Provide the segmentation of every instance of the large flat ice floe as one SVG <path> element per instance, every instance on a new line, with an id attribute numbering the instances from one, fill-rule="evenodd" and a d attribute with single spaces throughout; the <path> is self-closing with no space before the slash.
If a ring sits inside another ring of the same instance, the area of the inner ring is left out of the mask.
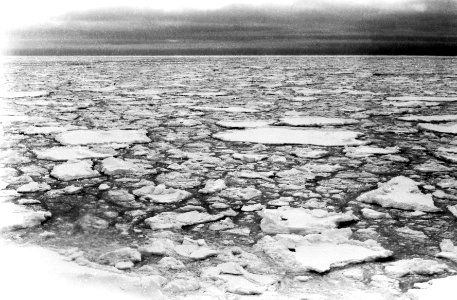
<path id="1" fill-rule="evenodd" d="M 363 242 L 349 239 L 352 233 L 351 229 L 339 229 L 329 230 L 319 234 L 311 234 L 306 236 L 302 236 L 291 234 L 279 234 L 274 237 L 266 236 L 260 240 L 255 246 L 257 250 L 262 251 L 271 258 L 273 263 L 285 269 L 290 272 L 296 272 L 296 273 L 313 271 L 322 273 L 336 267 L 341 267 L 349 264 L 373 261 L 382 258 L 391 257 L 392 251 L 386 250 L 374 240 L 368 240 Z"/>
<path id="2" fill-rule="evenodd" d="M 33 152 L 37 157 L 39 159 L 55 161 L 60 161 L 75 160 L 93 158 L 105 158 L 113 156 L 116 153 L 103 153 L 92 150 L 86 147 L 54 147 L 52 148 L 36 150 L 33 150 Z"/>
<path id="3" fill-rule="evenodd" d="M 422 123 L 418 124 L 419 128 L 426 130 L 442 133 L 455 134 L 457 134 L 457 123 L 451 123 L 439 125 L 435 124 L 431 124 Z"/>
<path id="4" fill-rule="evenodd" d="M 457 115 L 441 115 L 423 116 L 415 115 L 417 116 L 398 117 L 397 120 L 408 121 L 424 122 L 426 123 L 431 122 L 429 123 L 436 122 L 444 122 L 457 121 Z"/>
<path id="5" fill-rule="evenodd" d="M 276 121 L 258 120 L 227 120 L 225 121 L 220 121 L 216 122 L 216 124 L 222 127 L 229 128 L 249 128 L 264 127 L 272 124 Z"/>
<path id="6" fill-rule="evenodd" d="M 191 106 L 190 109 L 199 111 L 210 112 L 222 112 L 241 113 L 252 113 L 260 111 L 258 110 L 253 108 L 241 107 L 221 107 L 201 106 Z"/>
<path id="7" fill-rule="evenodd" d="M 12 91 L 8 92 L 0 92 L 0 98 L 14 98 L 33 97 L 39 97 L 49 95 L 49 91 Z"/>
<path id="8" fill-rule="evenodd" d="M 41 210 L 34 210 L 25 206 L 19 205 L 9 202 L 4 202 L 0 204 L 0 232 L 8 231 L 27 228 L 37 226 L 46 220 L 51 217 L 51 213 L 47 211 Z"/>
<path id="9" fill-rule="evenodd" d="M 394 208 L 406 210 L 414 210 L 428 212 L 436 212 L 441 210 L 434 205 L 433 199 L 431 194 L 422 194 L 418 187 L 418 183 L 411 179 L 403 176 L 398 176 L 385 183 L 380 184 L 378 189 L 367 192 L 359 196 L 356 200 L 363 202 L 373 204 L 377 204 L 383 207 Z"/>
<path id="10" fill-rule="evenodd" d="M 242 130 L 232 130 L 220 132 L 213 135 L 213 137 L 224 141 L 243 142 L 270 144 L 302 144 L 322 146 L 334 146 L 357 145 L 361 145 L 366 144 L 366 142 L 355 139 L 361 135 L 361 133 L 353 131 L 341 130 L 319 129 L 305 129 L 285 128 L 265 127 L 263 128 L 258 128 Z"/>
<path id="11" fill-rule="evenodd" d="M 447 97 L 427 96 L 399 96 L 397 97 L 387 97 L 386 99 L 389 101 L 417 101 L 436 102 L 455 102 L 457 101 L 457 97 Z"/>
<path id="12" fill-rule="evenodd" d="M 98 144 L 121 143 L 125 143 L 129 144 L 136 143 L 146 143 L 151 141 L 146 135 L 146 130 L 127 130 L 115 129 L 113 130 L 77 130 L 64 132 L 57 135 L 55 139 L 62 144 L 67 145 L 81 145 Z"/>
<path id="13" fill-rule="evenodd" d="M 217 221 L 225 217 L 223 214 L 211 215 L 207 213 L 195 211 L 191 211 L 183 213 L 168 212 L 164 212 L 157 215 L 153 217 L 146 219 L 145 222 L 150 228 L 154 230 L 173 229 L 179 229 L 185 226 L 204 223 L 209 222 Z"/>
<path id="14" fill-rule="evenodd" d="M 263 232 L 270 234 L 288 233 L 303 234 L 320 233 L 326 230 L 337 228 L 339 224 L 358 220 L 351 212 L 341 213 L 329 212 L 325 210 L 318 209 L 312 210 L 300 208 L 281 207 L 277 209 L 265 209 L 258 214 L 263 217 L 260 226 Z"/>
<path id="15" fill-rule="evenodd" d="M 92 169 L 93 162 L 88 160 L 87 161 L 83 161 L 69 162 L 65 163 L 55 166 L 51 172 L 52 176 L 60 180 L 67 181 L 79 179 L 91 178 L 100 176 L 99 172 Z"/>
<path id="16" fill-rule="evenodd" d="M 455 288 L 457 284 L 457 276 L 449 276 L 449 277 L 433 279 L 427 282 L 415 283 L 413 288 L 408 290 L 408 296 L 415 300 L 429 300 L 433 299 L 448 300 L 454 300 L 456 297 L 455 292 Z"/>
<path id="17" fill-rule="evenodd" d="M 290 126 L 301 126 L 305 127 L 324 126 L 335 126 L 350 125 L 359 123 L 359 121 L 354 119 L 332 118 L 316 116 L 299 116 L 297 117 L 287 117 L 280 120 L 278 124 Z"/>

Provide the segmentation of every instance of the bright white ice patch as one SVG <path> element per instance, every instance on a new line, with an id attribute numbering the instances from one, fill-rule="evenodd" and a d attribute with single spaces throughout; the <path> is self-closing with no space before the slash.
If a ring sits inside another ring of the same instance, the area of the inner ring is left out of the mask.
<path id="1" fill-rule="evenodd" d="M 113 156 L 116 153 L 100 153 L 92 150 L 86 147 L 53 147 L 53 148 L 37 150 L 33 150 L 34 154 L 36 154 L 38 159 L 50 160 L 53 161 L 62 161 L 83 159 L 92 158 L 104 158 Z"/>
<path id="2" fill-rule="evenodd" d="M 352 131 L 340 130 L 310 129 L 279 128 L 271 127 L 265 127 L 263 128 L 258 128 L 242 130 L 231 130 L 217 133 L 213 135 L 213 137 L 224 141 L 245 142 L 269 144 L 302 144 L 326 146 L 364 145 L 366 142 L 355 139 L 361 135 L 361 133 Z"/>
<path id="3" fill-rule="evenodd" d="M 414 116 L 402 117 L 396 118 L 403 121 L 411 121 L 430 122 L 442 122 L 457 121 L 457 115 L 435 115 L 433 116 Z"/>
<path id="4" fill-rule="evenodd" d="M 258 112 L 258 110 L 257 109 L 242 107 L 220 107 L 200 106 L 193 106 L 189 108 L 193 109 L 191 110 L 204 111 L 224 112 L 241 113 L 251 113 Z"/>
<path id="5" fill-rule="evenodd" d="M 390 101 L 418 101 L 437 102 L 455 102 L 457 101 L 457 97 L 446 97 L 426 96 L 400 96 L 398 97 L 387 97 L 386 99 Z"/>
<path id="6" fill-rule="evenodd" d="M 232 121 L 220 121 L 216 123 L 218 125 L 222 127 L 229 128 L 249 128 L 264 127 L 273 124 L 275 121 L 252 120 L 234 120 Z"/>
<path id="7" fill-rule="evenodd" d="M 50 93 L 47 91 L 18 91 L 14 92 L 1 92 L 0 94 L 0 98 L 13 98 L 32 97 L 39 97 L 48 95 Z"/>
<path id="8" fill-rule="evenodd" d="M 82 145 L 95 144 L 118 143 L 125 143 L 129 144 L 134 143 L 146 143 L 151 141 L 146 135 L 146 130 L 124 130 L 116 129 L 114 130 L 81 130 L 69 131 L 61 133 L 56 136 L 56 140 L 62 144 L 67 145 Z"/>
<path id="9" fill-rule="evenodd" d="M 430 124 L 420 123 L 418 126 L 423 129 L 436 132 L 453 134 L 457 134 L 457 123 L 452 123 L 440 125 Z"/>
<path id="10" fill-rule="evenodd" d="M 316 116 L 302 116 L 300 117 L 288 117 L 281 119 L 280 124 L 292 126 L 309 126 L 307 127 L 316 126 L 328 126 L 347 125 L 356 124 L 360 121 L 353 119 L 331 118 Z"/>

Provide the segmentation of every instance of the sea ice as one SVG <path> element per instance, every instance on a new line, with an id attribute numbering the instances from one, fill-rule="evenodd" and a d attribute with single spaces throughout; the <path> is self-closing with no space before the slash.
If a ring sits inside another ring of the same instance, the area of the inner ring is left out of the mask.
<path id="1" fill-rule="evenodd" d="M 207 213 L 203 212 L 193 211 L 183 213 L 169 212 L 164 212 L 157 215 L 146 219 L 145 222 L 150 228 L 154 230 L 173 229 L 179 229 L 186 226 L 203 223 L 216 221 L 221 219 L 226 216 L 223 214 L 211 215 Z"/>
<path id="2" fill-rule="evenodd" d="M 92 169 L 93 162 L 89 160 L 84 160 L 86 161 L 69 162 L 58 165 L 55 166 L 51 172 L 52 176 L 60 180 L 67 181 L 79 179 L 90 178 L 96 177 L 100 176 L 99 172 Z"/>
<path id="3" fill-rule="evenodd" d="M 457 101 L 457 97 L 446 97 L 426 96 L 400 96 L 398 97 L 387 97 L 386 99 L 390 101 L 417 101 L 436 102 L 455 102 Z"/>
<path id="4" fill-rule="evenodd" d="M 441 210 L 435 206 L 431 194 L 422 194 L 418 188 L 418 183 L 411 179 L 403 176 L 398 176 L 385 183 L 379 185 L 378 189 L 367 192 L 359 196 L 356 200 L 367 203 L 377 204 L 383 207 L 398 208 L 396 209 L 411 210 L 429 212 L 436 212 Z"/>
<path id="5" fill-rule="evenodd" d="M 55 161 L 60 161 L 75 160 L 91 158 L 105 158 L 113 156 L 116 153 L 103 153 L 97 152 L 86 147 L 54 147 L 52 148 L 48 148 L 37 150 L 33 150 L 34 154 L 38 156 L 36 157 L 39 159 Z"/>
<path id="6" fill-rule="evenodd" d="M 407 121 L 424 122 L 426 123 L 431 122 L 429 123 L 436 122 L 444 122 L 457 121 L 457 115 L 434 115 L 430 116 L 418 116 L 398 117 L 398 120 Z"/>
<path id="7" fill-rule="evenodd" d="M 252 120 L 251 120 L 229 120 L 225 121 L 220 121 L 216 122 L 216 124 L 222 127 L 229 128 L 237 128 L 235 129 L 244 128 L 248 128 L 265 127 L 274 123 L 275 121 Z"/>
<path id="8" fill-rule="evenodd" d="M 274 237 L 266 236 L 257 242 L 255 248 L 262 251 L 268 256 L 279 266 L 293 272 L 304 272 L 313 271 L 321 273 L 328 271 L 332 268 L 344 266 L 350 264 L 372 261 L 381 258 L 391 257 L 392 252 L 383 248 L 375 240 L 368 240 L 363 242 L 349 239 L 352 233 L 351 229 L 347 228 L 345 229 L 338 229 L 328 230 L 320 234 L 312 234 L 305 236 L 301 236 L 293 234 L 279 234 Z"/>
<path id="9" fill-rule="evenodd" d="M 129 144 L 136 143 L 146 143 L 151 141 L 146 135 L 146 130 L 128 130 L 114 129 L 112 130 L 81 130 L 69 131 L 61 133 L 56 136 L 56 140 L 62 144 L 67 145 L 80 145 L 97 144 L 120 143 L 125 143 Z"/>
<path id="10" fill-rule="evenodd" d="M 431 124 L 422 123 L 418 124 L 419 128 L 426 130 L 442 133 L 455 134 L 457 134 L 457 123 L 449 123 L 437 125 L 438 124 Z"/>
<path id="11" fill-rule="evenodd" d="M 305 126 L 309 127 L 326 126 L 350 125 L 359 123 L 359 121 L 354 119 L 332 118 L 323 117 L 315 116 L 300 116 L 298 117 L 287 117 L 280 120 L 278 124 L 290 126 Z"/>
<path id="12" fill-rule="evenodd" d="M 265 209 L 258 214 L 262 217 L 262 220 L 260 226 L 263 232 L 270 234 L 287 233 L 303 234 L 320 233 L 326 230 L 337 228 L 339 224 L 359 220 L 351 212 L 341 213 L 329 212 L 325 210 L 318 209 L 312 210 L 301 208 L 292 208 L 283 206 L 277 209 Z"/>
<path id="13" fill-rule="evenodd" d="M 242 130 L 231 130 L 217 133 L 213 135 L 213 137 L 225 141 L 244 142 L 270 144 L 305 144 L 323 146 L 334 146 L 357 145 L 362 145 L 367 143 L 356 139 L 361 133 L 352 131 L 340 130 L 316 129 L 274 128 L 276 127 L 265 127 L 263 128 L 258 128 Z"/>

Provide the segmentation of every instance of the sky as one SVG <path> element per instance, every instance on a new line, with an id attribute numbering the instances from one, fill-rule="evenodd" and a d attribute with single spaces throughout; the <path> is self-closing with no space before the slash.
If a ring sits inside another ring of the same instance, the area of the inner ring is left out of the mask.
<path id="1" fill-rule="evenodd" d="M 0 40 L 2 53 L 12 55 L 151 55 L 174 54 L 395 54 L 457 55 L 457 0 L 248 0 L 196 0 L 192 1 L 172 0 L 161 1 L 141 0 L 89 0 L 67 1 L 41 0 L 13 0 L 0 3 Z"/>

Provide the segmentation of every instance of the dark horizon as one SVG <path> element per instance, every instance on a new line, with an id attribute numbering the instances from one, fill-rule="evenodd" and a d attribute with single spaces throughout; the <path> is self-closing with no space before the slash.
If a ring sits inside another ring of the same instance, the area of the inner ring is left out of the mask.
<path id="1" fill-rule="evenodd" d="M 5 55 L 219 55 L 412 55 L 457 56 L 457 6 L 454 1 L 439 0 L 424 11 L 391 12 L 372 9 L 346 8 L 339 7 L 315 10 L 259 8 L 234 6 L 211 11 L 197 11 L 167 12 L 155 10 L 141 10 L 130 8 L 104 9 L 65 14 L 51 22 L 38 26 L 16 29 L 10 32 Z"/>

